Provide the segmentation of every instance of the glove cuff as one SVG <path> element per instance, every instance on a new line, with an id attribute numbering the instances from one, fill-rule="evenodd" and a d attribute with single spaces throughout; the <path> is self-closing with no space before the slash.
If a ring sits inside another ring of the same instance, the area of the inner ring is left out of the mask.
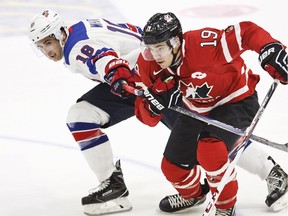
<path id="1" fill-rule="evenodd" d="M 130 72 L 129 62 L 127 60 L 121 59 L 114 59 L 109 62 L 108 63 L 105 68 L 105 74 L 108 75 L 108 73 L 109 73 L 114 70 L 118 68 L 119 67 L 124 67 L 128 69 Z"/>

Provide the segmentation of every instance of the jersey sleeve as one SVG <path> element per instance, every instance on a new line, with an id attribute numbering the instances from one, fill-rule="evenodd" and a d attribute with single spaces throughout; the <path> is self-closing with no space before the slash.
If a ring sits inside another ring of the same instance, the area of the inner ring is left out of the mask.
<path id="1" fill-rule="evenodd" d="M 139 47 L 141 36 L 139 32 L 141 30 L 134 26 L 126 24 L 125 26 L 112 23 L 106 20 L 100 19 L 86 19 L 72 26 L 69 30 L 70 33 L 64 49 L 65 59 L 66 64 L 72 72 L 79 73 L 90 79 L 102 82 L 104 82 L 105 70 L 107 64 L 113 59 L 120 58 L 127 60 L 133 66 L 140 51 L 140 47 Z"/>
<path id="2" fill-rule="evenodd" d="M 223 53 L 227 62 L 229 62 L 241 55 L 244 51 L 249 50 L 255 51 L 255 52 L 259 53 L 262 47 L 269 43 L 278 41 L 272 37 L 268 32 L 261 27 L 250 21 L 245 21 L 228 27 L 223 31 L 221 36 L 220 41 L 222 47 Z"/>
<path id="3" fill-rule="evenodd" d="M 242 39 L 243 37 L 242 44 L 243 49 L 249 49 L 257 52 L 258 53 L 259 53 L 262 47 L 269 43 L 279 41 L 272 37 L 270 33 L 269 33 L 261 27 L 252 22 L 242 22 L 240 23 L 241 33 L 242 31 L 241 35 Z"/>
<path id="4" fill-rule="evenodd" d="M 262 47 L 269 43 L 277 41 L 265 30 L 251 21 L 245 21 L 229 26 L 225 29 L 221 30 L 213 28 L 206 28 L 198 30 L 188 32 L 184 34 L 184 38 L 186 42 L 185 49 L 187 50 L 192 49 L 189 53 L 193 53 L 194 50 L 193 58 L 198 60 L 196 63 L 190 63 L 196 65 L 195 67 L 203 66 L 203 67 L 211 65 L 214 66 L 221 65 L 232 62 L 235 59 L 239 58 L 242 53 L 248 50 L 251 50 L 259 53 Z"/>
<path id="5" fill-rule="evenodd" d="M 105 67 L 109 61 L 110 61 L 118 56 L 115 51 L 104 48 L 96 44 L 91 40 L 84 40 L 86 41 L 81 41 L 76 44 L 71 51 L 69 58 L 71 59 L 69 66 L 72 72 L 79 73 L 88 78 L 94 81 L 104 82 L 104 75 Z M 94 54 L 90 56 L 89 52 L 94 52 Z"/>
<path id="6" fill-rule="evenodd" d="M 152 87 L 152 82 L 148 73 L 144 73 L 143 71 L 150 71 L 149 68 L 149 63 L 144 60 L 142 55 L 140 54 L 138 57 L 137 61 L 133 70 L 134 72 L 134 78 L 136 86 L 139 89 L 144 90 L 150 87 Z M 151 127 L 156 126 L 161 119 L 163 115 L 155 116 L 157 115 L 152 115 L 145 107 L 144 99 L 142 97 L 138 97 L 135 101 L 134 108 L 135 115 L 138 120 L 147 125 Z"/>

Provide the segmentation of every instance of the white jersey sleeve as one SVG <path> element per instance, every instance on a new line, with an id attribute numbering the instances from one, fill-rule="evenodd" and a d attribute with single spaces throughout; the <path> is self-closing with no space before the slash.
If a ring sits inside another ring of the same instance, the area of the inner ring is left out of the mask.
<path id="1" fill-rule="evenodd" d="M 141 30 L 139 27 L 128 24 L 115 24 L 103 19 L 92 19 L 79 22 L 69 28 L 69 36 L 64 47 L 64 53 L 65 63 L 71 72 L 79 73 L 90 79 L 97 81 L 104 82 L 105 68 L 108 62 L 116 58 L 122 58 L 128 61 L 132 70 L 140 52 Z"/>

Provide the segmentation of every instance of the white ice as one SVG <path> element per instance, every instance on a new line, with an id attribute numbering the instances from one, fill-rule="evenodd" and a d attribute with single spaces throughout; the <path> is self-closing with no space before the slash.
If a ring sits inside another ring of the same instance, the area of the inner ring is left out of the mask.
<path id="1" fill-rule="evenodd" d="M 87 165 L 65 124 L 67 110 L 78 98 L 96 84 L 80 76 L 70 73 L 61 63 L 57 64 L 35 55 L 25 34 L 27 24 L 32 15 L 46 8 L 51 8 L 65 14 L 65 18 L 71 23 L 80 18 L 88 18 L 98 15 L 116 22 L 125 21 L 142 26 L 156 12 L 172 11 L 179 17 L 185 30 L 194 29 L 208 26 L 222 28 L 243 20 L 251 20 L 268 30 L 276 38 L 288 46 L 288 25 L 287 16 L 288 2 L 284 0 L 244 0 L 240 1 L 232 0 L 202 0 L 157 1 L 147 0 L 143 2 L 127 0 L 93 1 L 43 1 L 0 1 L 0 49 L 1 66 L 0 93 L 1 97 L 0 114 L 0 216 L 82 216 L 81 197 L 87 195 L 88 190 L 99 185 L 95 177 Z M 130 192 L 130 199 L 133 205 L 132 211 L 116 215 L 143 216 L 170 215 L 159 211 L 158 202 L 166 195 L 175 193 L 174 189 L 165 179 L 160 170 L 160 162 L 169 132 L 162 124 L 152 128 L 143 125 L 134 118 L 106 130 L 112 143 L 116 161 L 120 157 L 126 183 Z M 263 203 L 267 194 L 266 182 L 238 168 L 239 190 L 237 208 L 238 216 L 288 216 L 288 208 L 278 212 L 273 212 Z M 286 143 L 288 139 L 288 86 L 280 85 L 276 91 L 254 132 L 258 135 L 277 142 Z M 257 88 L 261 102 L 273 80 L 259 66 L 256 53 L 248 52 L 243 56 L 254 71 L 261 74 L 262 78 Z M 288 154 L 260 144 L 254 144 L 267 150 L 288 173 Z M 173 214 L 186 216 L 201 215 L 207 203 L 196 208 Z"/>

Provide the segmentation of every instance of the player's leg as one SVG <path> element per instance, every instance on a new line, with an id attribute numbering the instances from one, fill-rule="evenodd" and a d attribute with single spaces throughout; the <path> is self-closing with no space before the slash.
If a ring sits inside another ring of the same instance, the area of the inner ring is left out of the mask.
<path id="1" fill-rule="evenodd" d="M 238 136 L 220 128 L 212 125 L 206 125 L 201 134 L 200 132 L 197 153 L 197 158 L 200 164 L 206 172 L 206 176 L 212 193 L 215 192 L 224 175 L 230 164 L 230 160 L 228 157 L 229 152 L 233 147 L 238 138 Z M 257 100 L 257 96 L 256 94 L 237 103 L 227 104 L 217 107 L 210 111 L 209 116 L 212 118 L 239 128 L 244 129 L 250 125 L 255 114 L 259 106 Z M 234 168 L 227 181 L 225 186 L 221 192 L 218 199 L 215 204 L 216 208 L 216 215 L 221 215 L 223 214 L 231 216 L 235 214 L 235 205 L 237 200 L 238 184 L 236 176 L 236 171 Z"/>
<path id="2" fill-rule="evenodd" d="M 103 132 L 102 128 L 106 128 L 110 126 L 118 123 L 134 115 L 134 98 L 128 99 L 123 99 L 115 95 L 110 92 L 110 85 L 103 83 L 97 86 L 82 96 L 69 110 L 67 118 L 67 125 L 71 132 L 76 142 L 79 144 L 81 151 L 90 167 L 97 177 L 100 184 L 97 189 L 87 196 L 82 198 L 85 213 L 92 214 L 98 214 L 112 212 L 122 211 L 131 209 L 131 205 L 127 198 L 129 193 L 123 179 L 123 176 L 119 161 L 114 165 L 111 145 L 107 134 Z M 108 202 L 112 202 L 112 204 L 106 203 Z"/>
<path id="3" fill-rule="evenodd" d="M 199 139 L 197 153 L 197 158 L 200 164 L 206 172 L 206 177 L 212 194 L 216 192 L 217 188 L 230 164 L 228 156 L 229 143 L 219 138 L 219 132 L 215 136 L 211 129 L 211 131 L 204 131 L 200 134 Z M 236 176 L 236 171 L 234 168 L 226 182 L 225 186 L 221 192 L 215 204 L 216 210 L 216 215 L 221 215 L 234 216 L 235 212 L 235 206 L 237 199 L 238 186 L 238 182 Z"/>
<path id="4" fill-rule="evenodd" d="M 250 173 L 258 176 L 262 180 L 266 180 L 268 190 L 268 194 L 265 200 L 266 206 L 271 207 L 274 211 L 278 211 L 288 206 L 288 176 L 286 172 L 282 169 L 280 165 L 275 162 L 271 155 L 268 155 L 266 151 L 264 151 L 261 147 L 256 144 L 251 143 L 247 149 L 243 153 L 238 162 L 238 166 L 242 168 Z"/>
<path id="5" fill-rule="evenodd" d="M 201 177 L 201 170 L 196 159 L 197 140 L 197 136 L 201 128 L 204 123 L 186 116 L 180 114 L 178 119 L 176 121 L 173 130 L 172 130 L 167 144 L 164 153 L 161 166 L 163 173 L 168 181 L 170 182 L 177 192 L 176 194 L 167 196 L 162 199 L 159 204 L 160 209 L 165 212 L 174 212 L 199 205 L 204 202 L 209 189 L 205 180 L 203 185 L 200 183 Z"/>
<path id="6" fill-rule="evenodd" d="M 268 194 L 265 202 L 267 206 L 271 206 L 275 210 L 280 210 L 288 205 L 288 198 L 287 200 L 288 192 L 288 179 L 287 175 L 280 166 L 269 159 L 271 158 L 264 149 L 259 146 L 252 143 L 243 153 L 238 162 L 238 166 L 244 169 L 249 172 L 258 176 L 263 180 L 265 179 L 267 182 L 268 190 Z M 248 127 L 259 107 L 257 93 L 248 98 L 238 103 L 225 105 L 215 109 L 211 112 L 210 116 L 213 118 L 231 125 L 244 130 Z M 227 132 L 226 137 L 233 139 L 229 133 Z"/>

